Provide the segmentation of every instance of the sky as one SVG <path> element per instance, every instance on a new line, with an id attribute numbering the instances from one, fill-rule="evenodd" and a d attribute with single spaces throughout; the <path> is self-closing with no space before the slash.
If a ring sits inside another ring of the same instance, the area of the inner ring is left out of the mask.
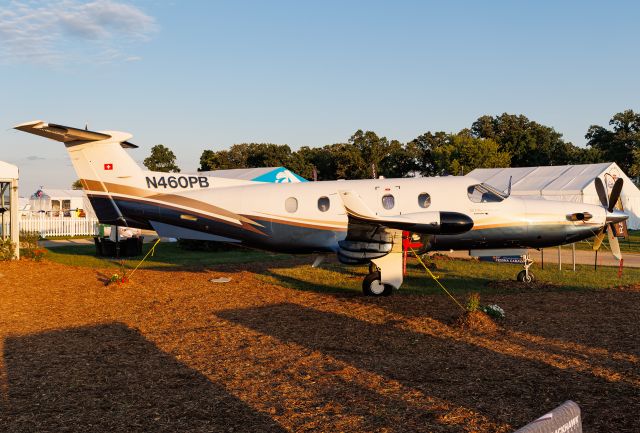
<path id="1" fill-rule="evenodd" d="M 457 132 L 482 115 L 520 114 L 555 129 L 576 145 L 585 146 L 584 136 L 590 124 L 606 125 L 614 114 L 629 108 L 640 112 L 640 56 L 636 55 L 640 40 L 640 3 L 633 1 L 374 1 L 299 1 L 25 0 L 0 2 L 0 159 L 20 166 L 21 196 L 27 196 L 38 188 L 69 188 L 76 176 L 62 144 L 10 129 L 18 123 L 35 120 L 91 129 L 127 131 L 139 148 L 130 152 L 141 163 L 153 145 L 164 144 L 173 150 L 183 171 L 196 171 L 203 149 L 223 150 L 235 143 L 266 142 L 290 145 L 292 149 L 344 142 L 358 129 L 375 131 L 379 135 L 406 142 L 427 131 Z"/>

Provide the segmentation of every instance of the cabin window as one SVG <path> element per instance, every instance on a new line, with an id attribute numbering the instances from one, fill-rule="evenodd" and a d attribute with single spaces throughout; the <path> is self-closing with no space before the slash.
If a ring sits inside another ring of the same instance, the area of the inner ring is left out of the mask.
<path id="1" fill-rule="evenodd" d="M 476 184 L 468 187 L 468 196 L 471 201 L 475 203 L 490 203 L 501 202 L 505 197 L 499 192 L 493 188 L 488 185 L 484 184 Z"/>
<path id="2" fill-rule="evenodd" d="M 294 197 L 290 197 L 286 199 L 285 204 L 285 208 L 287 212 L 293 213 L 297 211 L 298 207 L 298 202 L 296 198 Z"/>
<path id="3" fill-rule="evenodd" d="M 427 193 L 420 193 L 418 197 L 418 203 L 421 208 L 428 208 L 431 204 L 431 198 L 429 194 Z"/>
<path id="4" fill-rule="evenodd" d="M 330 206 L 330 201 L 328 197 L 324 196 L 318 199 L 318 208 L 321 212 L 325 212 L 329 210 Z"/>
<path id="5" fill-rule="evenodd" d="M 393 195 L 389 194 L 385 194 L 382 198 L 382 205 L 384 209 L 388 210 L 392 209 L 395 205 L 395 200 Z"/>

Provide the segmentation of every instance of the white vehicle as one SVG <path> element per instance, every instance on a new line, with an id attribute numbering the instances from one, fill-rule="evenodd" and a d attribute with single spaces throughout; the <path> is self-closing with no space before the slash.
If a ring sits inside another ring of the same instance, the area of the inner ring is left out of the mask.
<path id="1" fill-rule="evenodd" d="M 63 142 L 99 220 L 104 223 L 155 230 L 160 236 L 228 242 L 274 251 L 294 253 L 335 253 L 341 262 L 347 264 L 370 264 L 370 273 L 363 281 L 363 293 L 374 296 L 387 295 L 401 286 L 403 278 L 401 232 L 407 231 L 421 235 L 426 250 L 483 250 L 489 255 L 521 254 L 528 248 L 548 247 L 574 242 L 595 236 L 598 248 L 607 232 L 613 254 L 620 257 L 620 250 L 612 225 L 629 217 L 614 208 L 622 188 L 622 179 L 618 179 L 608 199 L 601 181 L 595 180 L 603 206 L 512 197 L 469 177 L 447 177 L 267 183 L 205 175 L 143 171 L 124 149 L 137 147 L 129 142 L 131 134 L 112 131 L 96 132 L 36 121 L 17 125 L 16 129 Z M 518 279 L 529 281 L 534 277 L 528 270 L 531 262 L 527 259 Z"/>

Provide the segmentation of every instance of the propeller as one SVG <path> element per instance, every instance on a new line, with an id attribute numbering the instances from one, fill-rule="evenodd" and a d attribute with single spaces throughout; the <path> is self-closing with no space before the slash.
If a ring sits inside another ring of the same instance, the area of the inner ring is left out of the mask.
<path id="1" fill-rule="evenodd" d="M 593 246 L 593 250 L 596 251 L 600 248 L 605 236 L 608 236 L 609 244 L 613 255 L 618 261 L 622 258 L 618 239 L 615 235 L 615 224 L 627 219 L 627 215 L 620 211 L 614 210 L 621 193 L 623 185 L 623 179 L 618 178 L 615 182 L 608 198 L 607 196 L 604 184 L 600 178 L 596 177 L 594 182 L 597 194 L 603 207 L 606 209 L 606 220 L 605 224 L 595 237 Z"/>

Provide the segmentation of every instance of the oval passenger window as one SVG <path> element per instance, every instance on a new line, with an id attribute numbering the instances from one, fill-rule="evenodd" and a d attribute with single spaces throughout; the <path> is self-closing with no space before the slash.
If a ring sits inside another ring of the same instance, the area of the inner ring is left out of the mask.
<path id="1" fill-rule="evenodd" d="M 318 199 L 318 208 L 321 212 L 325 212 L 329 210 L 330 206 L 330 201 L 328 197 L 324 196 Z"/>
<path id="2" fill-rule="evenodd" d="M 285 204 L 285 208 L 288 212 L 292 213 L 296 212 L 298 207 L 298 203 L 297 199 L 293 197 L 290 197 L 286 199 Z"/>
<path id="3" fill-rule="evenodd" d="M 427 193 L 421 193 L 418 197 L 418 203 L 421 208 L 427 208 L 429 207 L 431 203 L 431 199 L 429 194 Z"/>
<path id="4" fill-rule="evenodd" d="M 389 210 L 393 208 L 395 204 L 395 200 L 393 195 L 389 194 L 387 194 L 382 197 L 382 205 L 384 209 Z"/>

